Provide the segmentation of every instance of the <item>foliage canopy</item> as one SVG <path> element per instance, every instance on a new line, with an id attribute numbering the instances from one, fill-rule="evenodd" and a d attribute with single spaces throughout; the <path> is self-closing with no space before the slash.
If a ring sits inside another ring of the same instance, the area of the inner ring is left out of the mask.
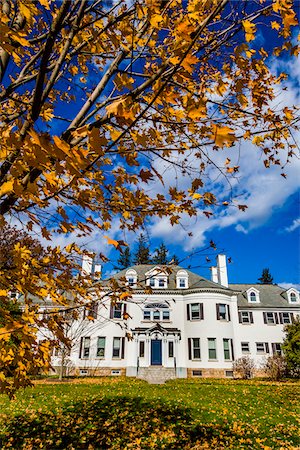
<path id="1" fill-rule="evenodd" d="M 107 232 L 116 218 L 121 229 L 135 230 L 151 217 L 169 217 L 172 224 L 178 223 L 183 213 L 193 217 L 199 209 L 209 218 L 215 207 L 236 207 L 244 211 L 246 207 L 230 196 L 220 196 L 205 184 L 213 167 L 229 181 L 239 170 L 226 155 L 226 149 L 248 140 L 261 149 L 266 168 L 275 163 L 283 170 L 294 154 L 293 132 L 297 126 L 296 109 L 282 105 L 275 110 L 270 104 L 276 97 L 276 91 L 286 75 L 272 72 L 272 60 L 283 55 L 297 56 L 299 50 L 291 38 L 292 29 L 298 22 L 290 0 L 240 2 L 229 0 L 179 0 L 118 2 L 53 0 L 2 0 L 0 32 L 0 103 L 0 224 L 13 217 L 21 221 L 30 233 L 40 231 L 44 239 L 51 239 L 52 231 L 77 236 L 89 233 L 94 227 Z M 28 382 L 26 361 L 35 359 L 35 338 L 39 321 L 36 309 L 31 304 L 29 293 L 52 300 L 58 304 L 66 305 L 65 290 L 78 302 L 87 296 L 91 280 L 68 276 L 77 267 L 77 258 L 83 251 L 75 244 L 50 249 L 42 260 L 35 258 L 29 247 L 16 244 L 14 248 L 18 291 L 22 294 L 26 307 L 20 323 L 9 318 L 1 333 L 1 363 L 14 357 L 19 368 L 11 389 Z M 12 333 L 21 333 L 25 355 L 11 354 L 5 343 Z M 6 271 L 0 271 L 0 296 L 7 298 L 10 288 L 10 279 Z M 270 33 L 266 46 L 257 45 L 255 39 L 257 32 Z M 54 315 L 47 325 L 55 335 L 60 332 Z M 165 175 L 171 166 L 179 174 L 168 184 Z M 44 345 L 44 358 L 35 360 L 41 368 L 46 366 L 48 346 Z M 187 189 L 181 188 L 179 181 L 182 175 L 191 182 Z M 41 273 L 40 277 L 31 275 L 27 260 Z M 124 244 L 108 238 L 108 242 L 119 248 Z M 222 162 L 216 160 L 216 150 L 221 151 Z M 5 376 L 0 373 L 6 387 Z"/>

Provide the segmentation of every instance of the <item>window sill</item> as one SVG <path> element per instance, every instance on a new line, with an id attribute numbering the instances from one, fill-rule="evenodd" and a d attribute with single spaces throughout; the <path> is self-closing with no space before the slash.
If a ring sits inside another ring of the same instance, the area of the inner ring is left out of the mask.
<path id="1" fill-rule="evenodd" d="M 208 359 L 209 362 L 218 362 L 218 359 Z"/>

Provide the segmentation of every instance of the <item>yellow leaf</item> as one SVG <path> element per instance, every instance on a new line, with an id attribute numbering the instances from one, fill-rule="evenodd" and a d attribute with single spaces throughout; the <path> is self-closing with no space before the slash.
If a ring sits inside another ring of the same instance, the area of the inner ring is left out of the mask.
<path id="1" fill-rule="evenodd" d="M 49 5 L 48 0 L 39 0 L 41 5 L 43 6 L 48 10 L 50 10 L 50 6 Z"/>
<path id="2" fill-rule="evenodd" d="M 150 19 L 150 24 L 154 27 L 158 27 L 158 26 L 164 19 L 162 15 L 158 14 L 154 14 Z"/>
<path id="3" fill-rule="evenodd" d="M 224 145 L 228 147 L 232 145 L 237 139 L 234 133 L 234 130 L 226 126 L 224 126 L 224 127 L 213 124 L 212 129 L 213 127 L 213 132 L 210 136 L 214 141 L 217 146 L 221 147 L 225 146 Z"/>
<path id="4" fill-rule="evenodd" d="M 246 41 L 249 42 L 255 39 L 256 25 L 252 23 L 252 22 L 248 20 L 243 20 L 242 23 L 245 31 Z"/>
<path id="5" fill-rule="evenodd" d="M 116 247 L 116 248 L 119 247 L 119 242 L 115 240 L 111 239 L 107 236 L 105 236 L 103 237 L 107 239 L 107 243 L 110 245 L 112 245 Z"/>
<path id="6" fill-rule="evenodd" d="M 280 24 L 278 22 L 274 21 L 272 21 L 271 24 L 271 28 L 274 29 L 279 30 L 280 28 Z"/>
<path id="7" fill-rule="evenodd" d="M 193 199 L 197 200 L 202 198 L 203 196 L 202 195 L 198 193 L 194 193 L 192 196 Z"/>
<path id="8" fill-rule="evenodd" d="M 0 188 L 0 197 L 1 197 L 7 194 L 13 190 L 13 179 L 2 184 L 2 186 Z"/>
<path id="9" fill-rule="evenodd" d="M 7 296 L 9 291 L 8 290 L 0 289 L 0 296 Z"/>
<path id="10" fill-rule="evenodd" d="M 52 108 L 47 108 L 45 109 L 44 109 L 42 113 L 41 114 L 41 115 L 43 119 L 43 120 L 47 122 L 51 120 L 54 116 Z"/>

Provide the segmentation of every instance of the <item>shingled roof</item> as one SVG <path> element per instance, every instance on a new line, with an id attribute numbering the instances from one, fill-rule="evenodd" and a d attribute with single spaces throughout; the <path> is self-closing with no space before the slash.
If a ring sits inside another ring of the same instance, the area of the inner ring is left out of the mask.
<path id="1" fill-rule="evenodd" d="M 134 265 L 126 269 L 122 270 L 111 277 L 119 281 L 121 278 L 125 278 L 127 271 L 131 270 L 135 270 L 137 274 L 137 286 L 134 290 L 140 290 L 146 287 L 146 278 L 145 274 L 155 268 L 162 268 L 162 274 L 164 274 L 163 270 L 165 266 L 173 271 L 168 275 L 168 284 L 167 288 L 161 288 L 163 289 L 155 288 L 154 292 L 170 290 L 174 290 L 181 291 L 181 294 L 188 293 L 192 290 L 197 289 L 216 290 L 220 291 L 220 290 L 233 293 L 230 288 L 227 288 L 217 283 L 211 281 L 197 274 L 196 274 L 185 268 L 177 265 L 167 266 L 156 264 L 144 264 L 140 265 Z M 176 275 L 179 270 L 184 270 L 188 275 L 188 288 L 182 289 L 177 289 L 176 279 Z M 104 283 L 109 281 L 105 280 L 101 282 Z"/>
<path id="2" fill-rule="evenodd" d="M 288 302 L 287 290 L 275 284 L 230 284 L 229 286 L 232 290 L 241 292 L 238 295 L 238 306 L 243 307 L 251 308 L 272 307 L 300 307 L 299 303 L 294 305 Z M 259 291 L 260 303 L 248 303 L 247 292 L 251 287 Z"/>

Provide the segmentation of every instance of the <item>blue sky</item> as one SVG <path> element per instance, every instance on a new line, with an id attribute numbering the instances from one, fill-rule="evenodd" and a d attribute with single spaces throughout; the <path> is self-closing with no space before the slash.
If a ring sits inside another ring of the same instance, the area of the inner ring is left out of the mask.
<path id="1" fill-rule="evenodd" d="M 216 211 L 215 216 L 208 219 L 204 217 L 200 209 L 197 219 L 182 217 L 182 225 L 171 226 L 166 219 L 156 219 L 146 222 L 144 233 L 148 238 L 152 251 L 163 242 L 167 245 L 171 254 L 176 253 L 184 266 L 208 278 L 210 274 L 209 266 L 215 264 L 215 257 L 218 252 L 223 252 L 233 260 L 228 267 L 230 283 L 254 283 L 261 274 L 263 268 L 269 267 L 276 283 L 284 285 L 300 285 L 300 159 L 294 157 L 292 161 L 284 170 L 287 175 L 286 179 L 282 178 L 280 167 L 272 165 L 268 170 L 264 167 L 262 155 L 251 143 L 243 142 L 238 146 L 226 150 L 232 165 L 240 165 L 239 177 L 232 180 L 234 194 L 239 200 L 239 204 L 248 204 L 248 209 L 244 212 L 232 207 Z M 132 247 L 141 231 L 134 233 L 124 233 L 119 228 L 117 216 L 112 223 L 112 229 L 107 232 L 94 231 L 91 236 L 80 239 L 79 244 L 94 252 L 107 254 L 113 262 L 103 266 L 104 273 L 109 274 L 118 257 L 112 246 L 108 246 L 104 235 L 117 239 L 123 239 Z M 286 71 L 291 77 L 279 88 L 278 95 L 271 107 L 278 108 L 300 104 L 300 61 L 292 61 L 285 58 L 286 59 L 272 62 L 274 72 Z M 164 174 L 165 187 L 161 185 L 157 180 L 143 187 L 156 193 L 162 191 L 174 182 L 175 172 L 158 160 L 156 169 Z M 216 174 L 210 169 L 209 177 L 212 181 L 207 183 L 207 190 L 214 189 L 220 198 L 225 199 L 228 188 L 225 180 L 216 180 Z M 260 31 L 252 43 L 253 47 L 273 45 L 272 30 L 264 29 L 264 34 Z M 54 235 L 53 244 L 66 245 L 74 240 L 74 236 Z M 66 125 L 53 120 L 51 124 L 51 134 L 59 133 L 61 127 Z M 214 160 L 222 166 L 225 158 L 221 150 L 213 153 Z M 217 250 L 201 253 L 201 249 L 206 248 L 211 239 L 217 244 Z M 181 176 L 177 181 L 179 188 L 189 188 L 189 180 Z M 84 91 L 74 88 L 77 100 L 76 110 L 84 96 Z M 73 114 L 72 108 L 59 104 L 60 112 Z M 206 262 L 205 257 L 208 252 L 211 262 Z M 300 143 L 300 134 L 294 138 Z M 93 83 L 93 77 L 88 82 Z M 285 87 L 285 91 L 280 90 Z"/>
<path id="2" fill-rule="evenodd" d="M 182 225 L 171 226 L 167 219 L 154 219 L 146 223 L 144 233 L 149 239 L 150 246 L 153 251 L 162 241 L 166 244 L 171 254 L 176 253 L 184 266 L 208 278 L 210 274 L 209 266 L 215 264 L 214 257 L 219 252 L 224 252 L 233 262 L 228 266 L 230 283 L 255 283 L 261 274 L 263 268 L 269 267 L 275 282 L 284 286 L 295 285 L 300 289 L 300 159 L 296 157 L 284 168 L 287 178 L 282 177 L 280 167 L 275 164 L 266 170 L 263 163 L 263 158 L 259 150 L 249 142 L 243 142 L 237 146 L 226 150 L 227 154 L 231 159 L 233 165 L 240 165 L 238 177 L 232 180 L 234 195 L 239 199 L 238 203 L 248 205 L 248 209 L 244 212 L 232 207 L 216 211 L 216 215 L 208 219 L 204 217 L 200 209 L 197 219 L 182 217 Z M 112 229 L 108 232 L 95 231 L 91 236 L 80 239 L 80 244 L 93 252 L 107 254 L 113 262 L 103 265 L 104 275 L 111 273 L 113 265 L 119 256 L 112 246 L 108 246 L 104 235 L 117 239 L 124 239 L 132 248 L 140 232 L 132 233 L 125 233 L 119 229 L 118 217 L 112 221 Z M 277 98 L 273 103 L 274 108 L 299 104 L 300 91 L 299 87 L 300 73 L 300 61 L 274 62 L 274 70 L 280 70 L 283 66 L 291 77 L 281 86 L 288 88 L 283 91 L 279 89 Z M 156 168 L 163 174 L 165 187 L 157 180 L 143 186 L 155 193 L 165 191 L 177 175 L 171 167 L 164 167 L 158 159 Z M 209 174 L 212 181 L 205 187 L 214 189 L 221 198 L 227 194 L 228 186 L 225 180 L 216 180 L 213 170 Z M 211 239 L 217 243 L 217 251 L 209 251 L 211 262 L 206 262 L 200 251 L 209 245 Z M 54 244 L 67 244 L 74 240 L 73 236 L 56 235 L 53 240 Z M 190 180 L 181 176 L 176 180 L 179 188 L 188 188 Z M 220 151 L 214 153 L 214 160 L 221 165 L 224 161 L 224 154 Z M 296 141 L 300 141 L 299 134 L 294 136 Z"/>

